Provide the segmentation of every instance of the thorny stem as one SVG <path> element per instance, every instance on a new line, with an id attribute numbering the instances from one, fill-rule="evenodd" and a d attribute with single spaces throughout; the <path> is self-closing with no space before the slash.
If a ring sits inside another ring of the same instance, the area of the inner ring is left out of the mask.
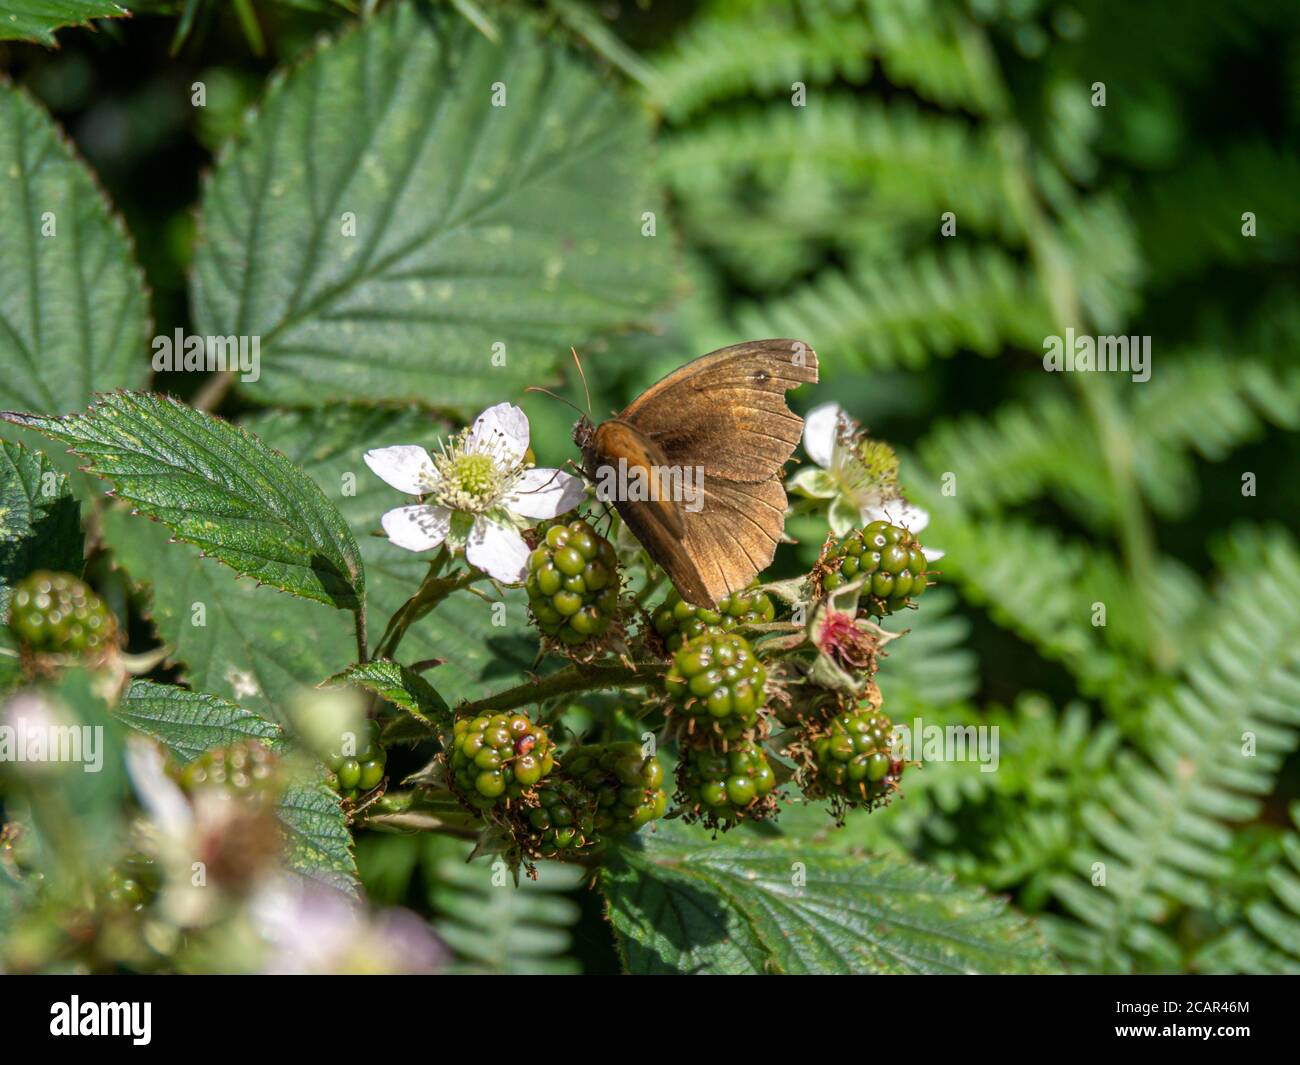
<path id="1" fill-rule="evenodd" d="M 368 660 L 368 649 L 366 629 L 367 625 L 366 603 L 362 599 L 354 613 L 354 620 L 357 648 L 358 662 L 364 665 Z"/>
<path id="2" fill-rule="evenodd" d="M 471 715 L 491 710 L 502 711 L 545 700 L 561 695 L 610 688 L 638 687 L 649 683 L 666 671 L 667 663 L 653 661 L 627 664 L 587 665 L 577 663 L 544 677 L 524 683 L 487 697 L 459 705 L 457 715 Z"/>

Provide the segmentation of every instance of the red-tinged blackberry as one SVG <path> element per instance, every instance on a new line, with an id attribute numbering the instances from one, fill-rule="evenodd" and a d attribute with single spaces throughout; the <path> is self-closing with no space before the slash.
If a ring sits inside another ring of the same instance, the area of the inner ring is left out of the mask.
<path id="1" fill-rule="evenodd" d="M 597 805 L 595 824 L 597 831 L 605 835 L 620 835 L 632 832 L 663 816 L 667 807 L 667 795 L 662 786 L 664 777 L 662 768 L 656 757 L 643 755 L 640 746 L 632 741 L 579 747 L 564 758 L 565 776 L 580 783 L 595 797 Z"/>
<path id="2" fill-rule="evenodd" d="M 15 585 L 10 605 L 9 625 L 22 645 L 37 653 L 87 654 L 102 651 L 113 642 L 117 628 L 115 619 L 102 600 L 81 580 L 70 574 L 36 570 Z"/>
<path id="3" fill-rule="evenodd" d="M 728 738 L 733 738 L 756 722 L 765 697 L 766 671 L 746 639 L 734 633 L 705 633 L 685 643 L 675 654 L 671 665 L 664 677 L 664 688 L 673 701 L 676 710 L 690 718 L 693 732 L 696 722 L 716 723 L 718 731 Z"/>
<path id="4" fill-rule="evenodd" d="M 334 783 L 341 796 L 354 802 L 377 787 L 385 778 L 387 753 L 384 747 L 373 739 L 367 738 L 364 748 L 355 754 L 346 754 L 339 750 L 332 751 L 326 758 L 326 764 L 335 778 Z"/>
<path id="5" fill-rule="evenodd" d="M 205 752 L 173 773 L 183 791 L 192 795 L 207 789 L 261 803 L 271 803 L 279 796 L 283 784 L 278 756 L 256 740 L 246 740 Z"/>
<path id="6" fill-rule="evenodd" d="M 536 788 L 537 805 L 522 811 L 516 817 L 515 838 L 525 856 L 535 859 L 573 860 L 597 854 L 604 848 L 605 842 L 597 826 L 598 805 L 595 795 L 578 782 L 558 775 L 545 780 Z"/>
<path id="7" fill-rule="evenodd" d="M 501 713 L 457 720 L 454 727 L 450 756 L 451 783 L 461 799 L 472 807 L 484 810 L 516 800 L 535 787 L 551 772 L 555 764 L 551 740 L 543 728 L 534 724 L 522 713 Z"/>
<path id="8" fill-rule="evenodd" d="M 719 600 L 716 609 L 696 607 L 684 602 L 675 588 L 654 613 L 653 625 L 669 652 L 675 652 L 686 642 L 702 634 L 730 631 L 740 626 L 759 624 L 774 621 L 776 608 L 765 593 L 749 590 L 725 596 Z"/>
<path id="9" fill-rule="evenodd" d="M 874 807 L 888 802 L 897 786 L 905 765 L 894 756 L 891 744 L 894 725 L 885 715 L 868 709 L 840 714 L 832 720 L 829 727 L 810 738 L 808 745 L 812 762 L 812 772 L 805 791 L 810 798 L 827 798 L 842 800 L 846 805 Z"/>
<path id="10" fill-rule="evenodd" d="M 776 777 L 761 747 L 748 739 L 729 742 L 726 752 L 705 748 L 686 748 L 678 767 L 678 801 L 684 804 L 687 820 L 700 820 L 709 827 L 728 826 L 741 820 L 762 820 L 776 813 Z"/>
<path id="11" fill-rule="evenodd" d="M 576 520 L 566 525 L 552 525 L 529 557 L 525 585 L 534 619 L 542 632 L 566 645 L 577 646 L 602 636 L 618 616 L 620 579 L 616 554 L 612 544 L 598 535 L 586 521 Z"/>
<path id="12" fill-rule="evenodd" d="M 883 617 L 907 606 L 924 593 L 927 583 L 927 562 L 920 542 L 905 528 L 882 521 L 873 521 L 861 530 L 850 533 L 825 553 L 818 567 L 821 591 L 827 592 L 864 578 L 860 596 L 861 609 L 877 617 Z"/>

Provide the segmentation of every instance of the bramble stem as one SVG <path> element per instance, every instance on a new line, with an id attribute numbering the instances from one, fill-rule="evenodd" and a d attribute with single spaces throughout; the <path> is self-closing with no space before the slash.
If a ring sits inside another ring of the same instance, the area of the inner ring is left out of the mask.
<path id="1" fill-rule="evenodd" d="M 643 687 L 667 671 L 667 663 L 651 661 L 630 664 L 586 665 L 576 663 L 553 674 L 505 690 L 490 696 L 460 705 L 457 709 L 458 715 L 469 715 L 489 711 L 503 711 L 567 694 L 611 688 Z"/>
<path id="2" fill-rule="evenodd" d="M 411 625 L 426 615 L 455 590 L 466 587 L 473 582 L 484 578 L 484 574 L 471 570 L 449 577 L 443 578 L 441 574 L 450 556 L 444 546 L 431 561 L 429 570 L 417 591 L 391 617 L 375 652 L 375 658 L 392 658 L 405 634 Z"/>

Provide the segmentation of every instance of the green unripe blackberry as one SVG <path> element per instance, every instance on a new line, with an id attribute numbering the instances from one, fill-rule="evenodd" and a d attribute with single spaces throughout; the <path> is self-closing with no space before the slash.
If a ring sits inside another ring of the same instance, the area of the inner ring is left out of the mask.
<path id="1" fill-rule="evenodd" d="M 664 677 L 664 688 L 680 711 L 696 720 L 718 723 L 724 733 L 735 735 L 755 722 L 765 697 L 766 671 L 746 640 L 736 633 L 703 633 L 688 641 L 675 653 L 672 664 Z"/>
<path id="2" fill-rule="evenodd" d="M 769 597 L 763 592 L 747 591 L 734 593 L 719 600 L 716 609 L 696 607 L 685 602 L 674 588 L 653 616 L 653 625 L 669 652 L 676 652 L 683 643 L 702 634 L 730 631 L 739 626 L 759 624 L 774 621 L 775 608 Z"/>
<path id="3" fill-rule="evenodd" d="M 654 756 L 643 756 L 640 746 L 633 742 L 620 742 L 604 745 L 588 745 L 577 748 L 564 758 L 564 772 L 567 777 L 582 784 L 595 798 L 597 806 L 595 826 L 604 835 L 617 835 L 632 832 L 663 816 L 667 807 L 667 795 L 662 786 L 664 777 L 661 765 Z"/>
<path id="4" fill-rule="evenodd" d="M 10 605 L 10 626 L 19 641 L 34 652 L 82 654 L 100 651 L 111 644 L 116 632 L 116 622 L 104 602 L 83 581 L 70 574 L 36 570 L 15 585 Z"/>
<path id="5" fill-rule="evenodd" d="M 703 748 L 688 748 L 680 762 L 678 771 L 679 799 L 687 808 L 687 819 L 699 819 L 712 826 L 729 824 L 742 819 L 761 820 L 776 812 L 776 777 L 761 747 L 752 741 L 740 740 L 729 744 L 726 752 Z"/>
<path id="6" fill-rule="evenodd" d="M 346 754 L 339 750 L 332 751 L 326 758 L 326 764 L 334 776 L 337 789 L 342 797 L 353 801 L 378 787 L 385 777 L 387 753 L 383 746 L 372 739 L 368 739 L 363 749 L 354 754 Z"/>
<path id="7" fill-rule="evenodd" d="M 534 724 L 522 713 L 501 713 L 460 719 L 455 722 L 450 755 L 451 778 L 454 788 L 465 802 L 479 810 L 503 805 L 537 786 L 555 766 L 551 740 L 543 728 Z"/>
<path id="8" fill-rule="evenodd" d="M 598 807 L 596 797 L 578 782 L 558 775 L 543 781 L 537 788 L 538 805 L 522 812 L 517 820 L 516 838 L 526 855 L 534 858 L 571 859 L 596 853 L 604 847 L 604 841 L 597 826 Z"/>
<path id="9" fill-rule="evenodd" d="M 525 586 L 534 618 L 542 632 L 568 645 L 576 646 L 603 635 L 617 615 L 620 584 L 617 556 L 611 543 L 598 535 L 587 521 L 577 520 L 570 523 L 550 526 L 541 541 L 529 556 Z"/>
<path id="10" fill-rule="evenodd" d="M 178 770 L 174 774 L 183 791 L 192 795 L 204 789 L 212 789 L 234 796 L 262 803 L 274 802 L 282 788 L 278 756 L 256 740 L 245 740 L 205 752 Z"/>
<path id="11" fill-rule="evenodd" d="M 823 591 L 831 591 L 843 585 L 867 578 L 860 591 L 861 608 L 876 617 L 883 617 L 907 606 L 924 593 L 927 583 L 927 562 L 920 542 L 905 528 L 883 521 L 875 521 L 849 534 L 831 548 L 822 562 L 821 586 Z"/>
<path id="12" fill-rule="evenodd" d="M 832 721 L 829 730 L 812 741 L 811 750 L 814 766 L 814 775 L 808 792 L 811 797 L 840 797 L 850 805 L 875 805 L 886 801 L 892 794 L 903 771 L 903 763 L 894 757 L 891 747 L 893 724 L 885 715 L 869 710 L 842 713 Z"/>

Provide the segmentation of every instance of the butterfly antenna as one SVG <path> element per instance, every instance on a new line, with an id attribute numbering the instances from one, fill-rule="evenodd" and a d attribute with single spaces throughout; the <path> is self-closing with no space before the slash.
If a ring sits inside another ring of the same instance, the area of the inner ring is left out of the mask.
<path id="1" fill-rule="evenodd" d="M 591 404 L 590 395 L 586 378 L 578 355 L 575 348 L 571 347 L 571 353 L 575 362 L 577 369 L 583 384 L 588 411 L 588 416 L 591 417 Z"/>
<path id="2" fill-rule="evenodd" d="M 523 391 L 528 392 L 535 392 L 545 394 L 569 406 L 577 412 L 581 416 L 585 416 L 583 411 L 573 403 L 551 391 L 545 388 L 538 386 L 529 386 Z"/>

